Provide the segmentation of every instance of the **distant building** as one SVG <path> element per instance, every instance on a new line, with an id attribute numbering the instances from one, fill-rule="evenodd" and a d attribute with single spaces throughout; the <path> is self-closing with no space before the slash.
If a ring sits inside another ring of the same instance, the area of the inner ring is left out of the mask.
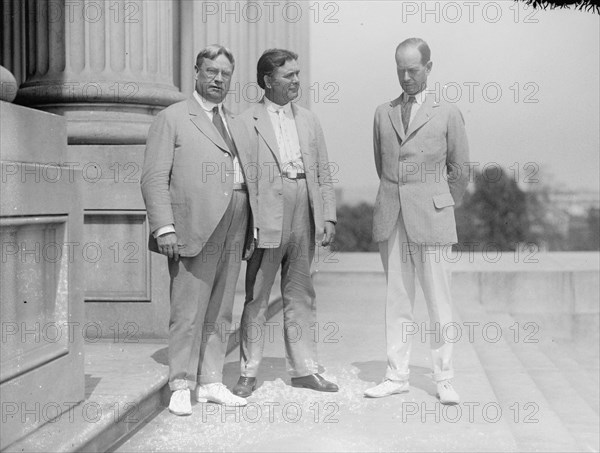
<path id="1" fill-rule="evenodd" d="M 551 192 L 549 194 L 549 201 L 558 208 L 572 216 L 586 216 L 591 209 L 600 209 L 600 192 L 596 191 L 586 191 L 562 190 L 561 191 Z"/>
<path id="2" fill-rule="evenodd" d="M 542 249 L 555 250 L 596 250 L 598 246 L 598 228 L 596 224 L 600 209 L 600 193 L 596 191 L 561 190 L 546 190 L 532 191 L 528 192 L 538 200 L 535 205 L 542 209 L 532 212 L 531 225 L 532 230 L 540 239 L 539 244 Z"/>

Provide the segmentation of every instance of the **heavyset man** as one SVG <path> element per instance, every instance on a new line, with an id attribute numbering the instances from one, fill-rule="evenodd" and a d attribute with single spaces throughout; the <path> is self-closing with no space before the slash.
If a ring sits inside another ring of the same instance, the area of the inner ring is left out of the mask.
<path id="1" fill-rule="evenodd" d="M 250 205 L 254 206 L 256 199 L 251 184 L 249 196 L 243 170 L 251 164 L 250 137 L 245 126 L 223 106 L 234 68 L 234 56 L 224 47 L 212 44 L 198 54 L 195 67 L 195 91 L 190 98 L 167 108 L 158 115 L 149 131 L 141 184 L 151 232 L 149 246 L 151 250 L 168 256 L 171 301 L 169 331 L 169 385 L 172 391 L 169 410 L 176 415 L 188 415 L 192 413 L 190 389 L 198 402 L 210 401 L 226 405 L 239 406 L 247 404 L 245 399 L 233 395 L 222 383 L 222 372 L 227 346 L 226 335 L 230 329 L 235 288 L 240 269 L 248 220 L 251 215 Z"/>

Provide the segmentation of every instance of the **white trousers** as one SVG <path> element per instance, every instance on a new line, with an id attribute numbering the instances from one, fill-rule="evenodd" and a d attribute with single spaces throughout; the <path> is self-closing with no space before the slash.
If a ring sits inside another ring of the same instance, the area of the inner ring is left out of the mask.
<path id="1" fill-rule="evenodd" d="M 450 335 L 448 330 L 453 329 L 450 286 L 442 251 L 443 245 L 409 243 L 401 212 L 397 224 L 389 239 L 378 243 L 387 281 L 386 310 L 386 337 L 388 364 L 386 372 L 386 379 L 397 380 L 409 380 L 409 362 L 412 338 L 422 338 L 424 326 L 415 324 L 413 317 L 416 277 L 418 278 L 423 290 L 428 309 L 430 321 L 429 328 L 425 336 L 429 336 L 430 340 L 434 381 L 440 381 L 453 378 L 452 357 L 452 342 L 447 342 L 443 338 L 456 338 L 453 331 Z"/>

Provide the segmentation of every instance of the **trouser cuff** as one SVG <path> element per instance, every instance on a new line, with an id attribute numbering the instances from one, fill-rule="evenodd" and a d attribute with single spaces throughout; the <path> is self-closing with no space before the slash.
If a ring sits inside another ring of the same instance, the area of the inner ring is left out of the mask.
<path id="1" fill-rule="evenodd" d="M 410 372 L 409 371 L 403 372 L 396 370 L 392 370 L 388 369 L 386 372 L 385 378 L 388 380 L 397 381 L 408 381 L 409 379 Z"/>
<path id="2" fill-rule="evenodd" d="M 295 368 L 289 367 L 288 372 L 290 376 L 295 378 L 307 376 L 319 373 L 319 365 L 313 360 L 305 360 L 305 362 L 301 368 Z"/>
<path id="3" fill-rule="evenodd" d="M 448 370 L 438 373 L 434 373 L 433 378 L 436 383 L 446 380 L 452 379 L 454 377 L 454 373 L 453 370 Z"/>
<path id="4" fill-rule="evenodd" d="M 193 390 L 196 386 L 196 382 L 194 381 L 183 379 L 176 379 L 174 380 L 169 382 L 169 388 L 172 390 L 170 391 L 183 390 L 189 389 Z"/>

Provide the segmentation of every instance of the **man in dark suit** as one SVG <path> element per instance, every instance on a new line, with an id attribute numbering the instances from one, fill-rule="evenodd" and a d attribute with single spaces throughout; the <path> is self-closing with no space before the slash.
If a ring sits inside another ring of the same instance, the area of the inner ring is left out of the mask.
<path id="1" fill-rule="evenodd" d="M 419 279 L 426 299 L 432 329 L 436 329 L 441 335 L 431 335 L 431 348 L 434 377 L 440 401 L 445 404 L 457 404 L 460 398 L 449 381 L 453 377 L 452 358 L 452 343 L 444 340 L 443 335 L 451 327 L 452 317 L 450 288 L 441 250 L 457 242 L 454 206 L 462 198 L 468 182 L 467 162 L 469 157 L 468 145 L 462 114 L 451 104 L 435 102 L 434 96 L 426 94 L 427 78 L 433 65 L 427 43 L 420 38 L 411 38 L 398 45 L 395 56 L 399 80 L 404 93 L 399 97 L 376 108 L 374 124 L 374 143 L 375 163 L 380 182 L 374 211 L 373 238 L 378 243 L 387 280 L 386 327 L 388 365 L 384 382 L 366 391 L 365 396 L 380 397 L 408 391 L 410 349 L 412 336 L 407 332 L 414 332 L 413 309 L 415 298 L 415 276 Z"/>
<path id="2" fill-rule="evenodd" d="M 257 64 L 257 83 L 266 91 L 262 101 L 241 114 L 251 133 L 258 140 L 255 159 L 258 166 L 257 191 L 257 208 L 254 219 L 257 233 L 257 248 L 248 263 L 246 278 L 246 298 L 242 319 L 242 338 L 240 348 L 241 376 L 233 391 L 238 396 L 249 396 L 256 387 L 256 377 L 263 353 L 268 300 L 277 271 L 281 267 L 281 289 L 283 301 L 284 337 L 292 386 L 330 392 L 338 391 L 338 387 L 318 374 L 317 347 L 310 330 L 316 321 L 315 293 L 310 272 L 317 238 L 325 247 L 334 240 L 336 219 L 335 196 L 332 184 L 325 141 L 319 121 L 313 113 L 291 102 L 299 95 L 299 67 L 296 53 L 280 49 L 271 49 L 263 53 Z"/>
<path id="3" fill-rule="evenodd" d="M 216 44 L 201 50 L 196 59 L 196 84 L 193 96 L 162 111 L 151 126 L 148 137 L 141 185 L 151 232 L 149 249 L 167 256 L 171 283 L 171 310 L 169 328 L 169 383 L 172 393 L 169 410 L 176 415 L 191 415 L 190 390 L 195 390 L 195 400 L 235 406 L 245 405 L 247 401 L 232 394 L 222 383 L 222 372 L 227 346 L 226 335 L 230 329 L 235 288 L 240 269 L 246 230 L 255 196 L 251 185 L 249 195 L 243 170 L 250 162 L 250 137 L 245 126 L 223 107 L 222 103 L 228 91 L 234 67 L 234 58 L 229 50 Z"/>

